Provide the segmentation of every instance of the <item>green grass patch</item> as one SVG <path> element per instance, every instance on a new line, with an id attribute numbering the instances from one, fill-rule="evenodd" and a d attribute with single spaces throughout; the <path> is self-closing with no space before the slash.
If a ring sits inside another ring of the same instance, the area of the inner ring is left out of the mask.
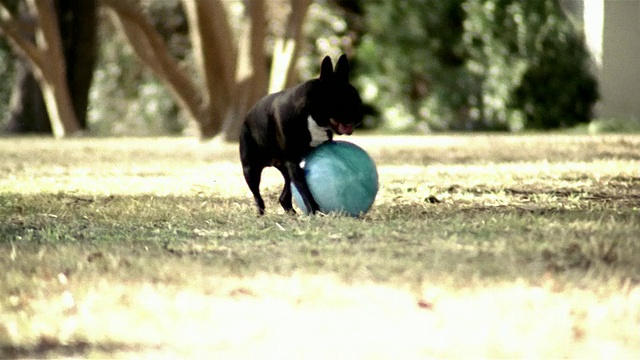
<path id="1" fill-rule="evenodd" d="M 262 183 L 268 214 L 257 218 L 248 188 L 244 185 L 235 145 L 186 139 L 0 139 L 0 265 L 0 357 L 171 357 L 400 358 L 449 357 L 638 357 L 640 353 L 640 241 L 640 136 L 478 135 L 414 137 L 352 137 L 377 161 L 381 187 L 372 211 L 361 219 L 333 216 L 285 215 L 276 200 L 282 183 L 277 171 L 267 170 Z"/>

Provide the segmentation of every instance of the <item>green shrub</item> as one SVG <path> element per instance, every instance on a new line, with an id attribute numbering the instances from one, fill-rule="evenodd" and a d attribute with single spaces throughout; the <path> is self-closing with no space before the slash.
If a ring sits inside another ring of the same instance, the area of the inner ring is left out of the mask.
<path id="1" fill-rule="evenodd" d="M 0 114 L 4 114 L 0 118 L 0 129 L 3 129 L 8 118 L 11 94 L 12 94 L 13 86 L 8 84 L 13 84 L 14 80 L 14 60 L 15 58 L 5 40 L 0 40 L 0 82 L 6 85 L 1 87 L 0 88 Z"/>
<path id="2" fill-rule="evenodd" d="M 488 20 L 483 27 L 485 34 L 506 51 L 498 52 L 493 58 L 503 65 L 495 70 L 506 74 L 508 80 L 504 83 L 507 90 L 501 97 L 508 99 L 505 108 L 524 114 L 524 127 L 535 129 L 546 129 L 572 126 L 576 124 L 590 122 L 593 105 L 598 98 L 597 83 L 589 67 L 590 58 L 583 40 L 562 11 L 557 0 L 499 1 L 488 1 L 470 0 L 466 2 L 477 6 L 469 6 L 468 21 L 484 16 Z M 482 4 L 485 12 L 477 12 L 478 4 Z"/>
<path id="3" fill-rule="evenodd" d="M 589 55 L 581 37 L 562 11 L 557 0 L 473 0 L 413 1 L 390 0 L 363 2 L 367 11 L 368 31 L 363 37 L 357 53 L 360 64 L 357 81 L 366 100 L 376 104 L 390 118 L 402 113 L 406 123 L 419 124 L 430 130 L 519 130 L 525 128 L 545 129 L 571 126 L 590 121 L 592 107 L 598 97 L 597 83 L 589 68 Z"/>

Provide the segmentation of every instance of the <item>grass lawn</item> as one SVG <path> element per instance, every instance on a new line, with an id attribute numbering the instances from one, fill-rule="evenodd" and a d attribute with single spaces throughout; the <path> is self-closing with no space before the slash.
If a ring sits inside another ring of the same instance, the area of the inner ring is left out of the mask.
<path id="1" fill-rule="evenodd" d="M 284 214 L 277 203 L 282 180 L 274 169 L 265 171 L 262 187 L 268 214 L 259 218 L 243 179 L 235 145 L 186 139 L 86 139 L 2 138 L 0 142 L 0 358 L 44 357 L 119 358 L 295 358 L 314 359 L 543 358 L 640 359 L 640 135 L 577 136 L 544 134 L 513 136 L 502 135 L 395 137 L 364 136 L 348 138 L 365 148 L 377 162 L 381 187 L 372 211 L 361 219 Z"/>

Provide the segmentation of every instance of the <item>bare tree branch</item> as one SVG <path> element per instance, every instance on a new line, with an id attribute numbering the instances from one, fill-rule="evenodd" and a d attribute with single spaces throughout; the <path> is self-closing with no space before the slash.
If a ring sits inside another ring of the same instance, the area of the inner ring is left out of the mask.
<path id="1" fill-rule="evenodd" d="M 298 56 L 302 39 L 302 28 L 308 9 L 313 0 L 291 0 L 291 11 L 288 18 L 286 27 L 284 37 L 276 39 L 273 52 L 273 60 L 270 77 L 269 92 L 273 92 L 281 90 L 287 86 L 291 86 L 294 82 L 295 62 Z"/>
<path id="2" fill-rule="evenodd" d="M 286 36 L 291 41 L 293 41 L 294 47 L 289 59 L 289 65 L 287 69 L 287 74 L 286 78 L 287 84 L 291 85 L 292 81 L 294 81 L 295 62 L 300 51 L 300 45 L 302 41 L 302 34 L 303 36 L 302 28 L 309 8 L 313 1 L 314 0 L 291 0 L 292 5 L 292 10 L 288 20 Z"/>
<path id="3" fill-rule="evenodd" d="M 203 75 L 208 99 L 211 105 L 211 125 L 216 127 L 209 130 L 210 133 L 216 133 L 220 131 L 237 94 L 236 73 L 237 50 L 236 45 L 225 7 L 220 0 L 195 1 L 191 0 L 183 0 L 182 3 L 189 20 L 191 40 L 195 58 L 200 70 Z"/>
<path id="4" fill-rule="evenodd" d="M 74 134 L 82 130 L 74 110 L 69 90 L 66 73 L 66 61 L 64 56 L 58 21 L 53 0 L 29 0 L 27 3 L 33 11 L 38 14 L 38 25 L 36 29 L 36 43 L 42 55 L 46 57 L 47 61 L 42 61 L 40 68 L 42 78 L 41 85 L 44 97 L 52 124 L 53 136 L 60 137 L 70 134 Z"/>
<path id="5" fill-rule="evenodd" d="M 53 80 L 48 77 L 53 76 L 66 79 L 66 69 L 59 29 L 58 21 L 56 16 L 56 12 L 52 0 L 29 0 L 28 3 L 34 12 L 38 14 L 39 20 L 39 25 L 36 29 L 36 44 L 43 54 L 44 53 L 48 61 L 42 64 L 43 67 L 50 68 L 43 72 L 43 76 L 49 81 Z"/>
<path id="6" fill-rule="evenodd" d="M 209 126 L 209 104 L 202 95 L 202 91 L 180 66 L 176 60 L 171 55 L 164 41 L 139 7 L 128 0 L 101 0 L 101 3 L 111 9 L 120 23 L 126 37 L 141 61 L 146 65 L 167 85 L 183 108 L 187 110 L 195 121 L 199 123 L 201 129 Z"/>
<path id="7" fill-rule="evenodd" d="M 266 70 L 264 45 L 267 29 L 267 23 L 265 15 L 266 10 L 264 0 L 252 0 L 249 4 L 249 13 L 251 21 L 251 40 L 250 51 L 251 63 L 253 70 L 252 82 L 248 99 L 251 105 L 265 95 L 268 89 L 268 76 Z"/>
<path id="8" fill-rule="evenodd" d="M 5 35 L 16 52 L 24 54 L 27 60 L 31 62 L 31 65 L 35 68 L 42 68 L 42 54 L 35 44 L 26 37 L 21 30 L 18 20 L 14 19 L 11 13 L 0 3 L 0 29 Z"/>
<path id="9" fill-rule="evenodd" d="M 35 29 L 36 41 L 35 43 L 26 37 L 20 30 L 17 22 L 6 8 L 0 4 L 0 28 L 14 46 L 15 50 L 25 54 L 33 69 L 34 73 L 39 80 L 49 115 L 54 136 L 61 137 L 81 131 L 72 103 L 66 78 L 66 70 L 65 59 L 62 52 L 62 44 L 55 10 L 52 0 L 29 0 L 27 3 L 30 8 L 38 16 L 38 25 Z"/>
<path id="10" fill-rule="evenodd" d="M 269 82 L 266 66 L 266 61 L 264 41 L 267 33 L 266 9 L 264 0 L 245 1 L 245 14 L 249 19 L 243 28 L 238 40 L 237 67 L 235 77 L 235 95 L 230 110 L 225 118 L 223 129 L 225 139 L 234 141 L 239 139 L 242 120 L 249 107 L 267 93 Z"/>
<path id="11" fill-rule="evenodd" d="M 241 35 L 240 43 L 247 45 L 240 48 L 232 30 L 223 0 L 182 0 L 182 5 L 188 18 L 193 54 L 205 88 L 197 88 L 197 82 L 180 68 L 177 62 L 170 54 L 164 41 L 139 6 L 132 0 L 100 0 L 102 4 L 111 10 L 128 40 L 143 63 L 167 84 L 182 107 L 187 109 L 200 126 L 201 136 L 205 138 L 214 136 L 223 130 L 228 139 L 235 139 L 246 108 L 268 91 L 268 80 L 264 42 L 267 32 L 265 0 L 253 0 L 245 2 L 250 27 Z M 287 44 L 287 51 L 273 52 L 283 67 L 279 68 L 282 87 L 291 75 L 301 36 L 302 23 L 312 0 L 292 0 L 292 11 L 283 41 Z"/>

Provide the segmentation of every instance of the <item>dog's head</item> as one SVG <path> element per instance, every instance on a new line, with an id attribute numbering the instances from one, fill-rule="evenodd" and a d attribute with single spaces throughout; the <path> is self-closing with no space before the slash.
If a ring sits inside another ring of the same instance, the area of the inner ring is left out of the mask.
<path id="1" fill-rule="evenodd" d="M 362 106 L 362 101 L 357 91 L 349 82 L 349 75 L 350 69 L 347 57 L 344 54 L 339 57 L 334 70 L 330 56 L 326 56 L 321 63 L 321 70 L 319 80 L 324 90 L 323 96 L 325 99 L 324 104 L 321 104 L 325 113 L 328 124 L 318 124 L 322 126 L 330 126 L 335 133 L 350 135 L 356 126 L 362 122 L 363 115 Z"/>

